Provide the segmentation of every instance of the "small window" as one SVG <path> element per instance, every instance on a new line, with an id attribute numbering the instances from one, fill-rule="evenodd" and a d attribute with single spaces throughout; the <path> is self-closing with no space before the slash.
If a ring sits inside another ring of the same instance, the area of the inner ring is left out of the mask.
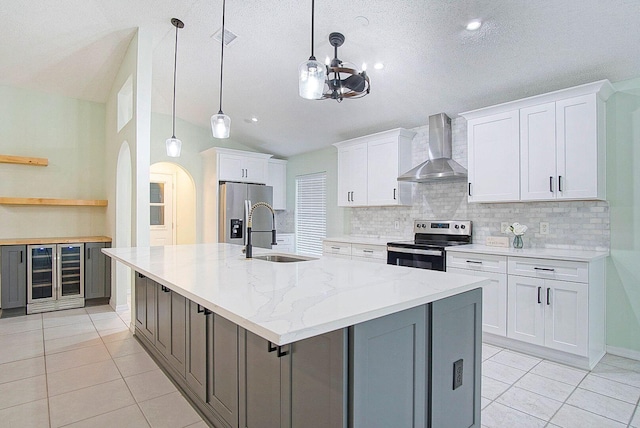
<path id="1" fill-rule="evenodd" d="M 150 182 L 150 226 L 162 226 L 165 224 L 164 215 L 165 204 L 164 201 L 164 187 L 165 183 L 159 182 Z"/>
<path id="2" fill-rule="evenodd" d="M 326 236 L 326 172 L 307 175 L 296 177 L 295 229 L 296 239 L 296 252 L 303 255 L 322 256 L 322 241 Z"/>

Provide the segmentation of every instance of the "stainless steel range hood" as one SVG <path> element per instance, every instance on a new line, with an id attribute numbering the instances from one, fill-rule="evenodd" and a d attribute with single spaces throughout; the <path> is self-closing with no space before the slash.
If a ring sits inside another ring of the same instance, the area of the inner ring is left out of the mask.
<path id="1" fill-rule="evenodd" d="M 428 159 L 424 162 L 399 177 L 397 181 L 420 182 L 428 182 L 467 177 L 467 170 L 451 158 L 452 152 L 451 119 L 444 113 L 429 116 L 429 128 Z"/>

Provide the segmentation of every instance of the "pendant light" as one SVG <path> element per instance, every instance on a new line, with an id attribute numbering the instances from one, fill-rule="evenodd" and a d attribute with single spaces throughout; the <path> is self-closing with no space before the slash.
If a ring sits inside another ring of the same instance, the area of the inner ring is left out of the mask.
<path id="1" fill-rule="evenodd" d="M 229 116 L 225 115 L 222 110 L 223 73 L 224 46 L 225 26 L 225 4 L 226 0 L 223 0 L 222 19 L 221 42 L 221 56 L 220 79 L 220 106 L 218 114 L 211 116 L 211 122 L 212 132 L 214 138 L 224 139 L 229 137 L 231 120 Z"/>
<path id="2" fill-rule="evenodd" d="M 178 33 L 178 29 L 184 27 L 184 23 L 180 20 L 176 18 L 172 18 L 171 21 L 172 25 L 176 28 L 175 40 L 174 57 L 173 93 L 173 111 L 172 109 L 173 128 L 172 137 L 166 140 L 166 146 L 167 156 L 176 158 L 180 156 L 181 148 L 182 144 L 181 140 L 177 139 L 175 135 L 175 121 L 176 117 L 175 110 L 176 86 L 177 53 Z"/>
<path id="3" fill-rule="evenodd" d="M 311 29 L 311 55 L 308 60 L 299 65 L 299 94 L 302 98 L 309 99 L 320 99 L 323 97 L 323 93 L 326 77 L 326 69 L 325 65 L 318 61 L 316 59 L 314 55 L 314 0 L 312 0 Z"/>

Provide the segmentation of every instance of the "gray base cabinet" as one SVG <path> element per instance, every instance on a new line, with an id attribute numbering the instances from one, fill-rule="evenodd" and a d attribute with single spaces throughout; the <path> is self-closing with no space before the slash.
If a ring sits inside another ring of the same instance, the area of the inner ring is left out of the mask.
<path id="1" fill-rule="evenodd" d="M 143 276 L 136 273 L 136 336 L 212 426 L 219 428 L 297 428 L 480 427 L 480 366 L 481 362 L 482 290 L 478 289 L 349 327 L 279 347 Z"/>
<path id="2" fill-rule="evenodd" d="M 27 303 L 27 253 L 25 245 L 13 245 L 9 246 L 4 246 L 0 247 L 1 269 L 1 276 L 0 281 L 1 287 L 1 295 L 0 308 L 6 309 L 26 307 Z"/>
<path id="3" fill-rule="evenodd" d="M 111 259 L 101 252 L 101 248 L 110 248 L 112 244 L 101 242 L 89 242 L 85 244 L 85 260 L 84 264 L 85 272 L 85 299 L 102 298 L 109 298 L 111 295 Z"/>

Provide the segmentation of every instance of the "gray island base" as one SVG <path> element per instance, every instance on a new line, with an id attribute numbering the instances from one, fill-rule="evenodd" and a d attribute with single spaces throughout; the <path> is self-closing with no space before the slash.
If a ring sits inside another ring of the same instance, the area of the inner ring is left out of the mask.
<path id="1" fill-rule="evenodd" d="M 482 290 L 478 288 L 398 312 L 284 345 L 276 345 L 140 273 L 136 273 L 135 290 L 136 320 L 135 335 L 211 426 L 218 428 L 385 428 L 422 427 L 445 428 L 480 427 L 481 335 L 481 308 Z"/>

